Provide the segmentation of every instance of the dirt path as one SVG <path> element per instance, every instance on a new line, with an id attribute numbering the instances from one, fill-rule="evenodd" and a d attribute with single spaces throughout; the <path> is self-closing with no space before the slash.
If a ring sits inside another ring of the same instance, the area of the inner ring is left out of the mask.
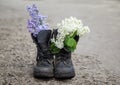
<path id="1" fill-rule="evenodd" d="M 109 36 L 118 36 L 119 32 L 119 29 L 117 29 L 120 25 L 118 24 L 119 18 L 117 19 L 116 17 L 118 12 L 120 13 L 116 7 L 117 6 L 120 7 L 120 6 L 116 5 L 116 6 L 112 4 L 117 2 L 104 2 L 109 4 L 111 5 L 106 5 L 102 3 L 104 1 L 93 2 L 93 3 L 86 0 L 83 2 L 81 1 L 82 4 L 79 6 L 77 3 L 80 1 L 72 3 L 74 2 L 72 0 L 64 2 L 65 1 L 61 0 L 60 4 L 58 4 L 57 0 L 55 2 L 54 0 L 48 1 L 47 0 L 43 1 L 30 1 L 11 0 L 10 2 L 7 0 L 1 0 L 0 3 L 0 85 L 120 85 L 120 75 L 116 75 L 119 73 L 119 68 L 118 66 L 120 65 L 118 56 L 120 55 L 114 53 L 119 53 L 119 41 L 113 41 L 112 43 L 113 47 L 111 47 L 111 49 L 114 48 L 113 52 L 112 53 L 110 49 L 110 48 L 105 47 L 104 43 L 104 39 L 111 41 L 109 37 L 106 37 L 110 35 L 100 31 L 98 31 L 94 28 L 99 26 L 101 27 L 105 26 L 104 30 L 107 32 L 107 24 L 111 25 L 111 22 L 107 23 L 104 25 L 105 21 L 101 22 L 102 26 L 100 26 L 98 17 L 97 18 L 98 14 L 96 12 L 96 23 L 95 22 L 95 17 L 93 18 L 92 19 L 93 16 L 87 18 L 89 10 L 85 11 L 82 10 L 83 14 L 79 15 L 77 10 L 84 8 L 84 6 L 88 7 L 92 5 L 91 10 L 95 6 L 99 8 L 99 6 L 101 7 L 101 4 L 103 4 L 102 6 L 107 9 L 109 6 L 113 6 L 115 14 L 116 12 L 116 15 L 112 16 L 116 18 L 112 19 L 109 14 L 107 18 L 115 21 L 112 22 L 116 24 L 114 30 L 112 27 L 110 28 L 112 32 L 108 32 L 112 34 Z M 28 16 L 25 10 L 25 7 L 27 4 L 34 3 L 38 4 L 39 2 L 41 9 L 42 12 L 49 15 L 49 23 L 54 25 L 58 21 L 59 21 L 65 17 L 68 17 L 69 15 L 73 15 L 77 17 L 81 17 L 86 20 L 88 24 L 91 19 L 94 21 L 89 24 L 93 29 L 90 30 L 98 33 L 94 33 L 90 34 L 90 37 L 86 37 L 82 39 L 79 43 L 77 51 L 73 54 L 73 60 L 75 68 L 76 73 L 76 77 L 70 80 L 55 80 L 54 78 L 49 80 L 42 80 L 34 79 L 32 74 L 33 70 L 33 67 L 35 63 L 36 49 L 34 44 L 26 28 L 26 24 L 27 16 Z M 51 7 L 51 5 L 46 7 L 46 9 L 44 6 L 47 2 L 51 4 L 53 3 L 53 4 L 60 10 L 55 12 L 56 9 Z M 64 8 L 59 8 L 63 6 L 66 5 L 66 9 L 69 10 L 69 13 L 62 13 L 63 9 Z M 116 60 L 110 57 L 113 57 L 111 56 L 108 58 L 113 59 L 113 61 L 105 58 L 106 55 L 106 57 L 109 55 L 115 55 L 113 56 L 117 59 Z M 70 12 L 70 9 L 67 7 L 74 8 L 79 8 L 76 10 L 74 10 L 74 13 Z M 103 50 L 100 49 L 102 45 L 98 45 L 103 43 Z M 108 54 L 107 55 L 104 51 L 108 49 Z M 59 16 L 57 15 L 61 13 L 64 15 Z M 98 42 L 99 39 L 103 40 L 99 43 Z M 118 39 L 113 37 L 112 37 L 113 40 Z M 110 10 L 113 14 L 113 9 Z M 88 3 L 88 5 L 87 5 L 83 3 Z M 100 36 L 101 34 L 105 36 Z M 108 47 L 109 45 L 111 43 L 108 43 Z M 80 51 L 82 53 L 79 53 L 79 49 Z M 111 64 L 109 65 L 107 67 L 107 64 Z M 73 4 L 77 4 L 76 6 Z M 90 41 L 94 41 L 94 43 L 92 42 Z M 113 34 L 116 33 L 116 35 Z M 84 47 L 87 46 L 86 48 Z"/>

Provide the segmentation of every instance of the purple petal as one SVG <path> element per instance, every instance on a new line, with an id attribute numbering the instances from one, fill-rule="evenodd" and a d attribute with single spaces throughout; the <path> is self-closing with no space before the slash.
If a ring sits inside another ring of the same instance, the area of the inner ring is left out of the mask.
<path id="1" fill-rule="evenodd" d="M 48 30 L 49 28 L 49 27 L 45 22 L 45 21 L 47 17 L 40 14 L 39 15 L 38 7 L 37 9 L 36 5 L 33 4 L 32 6 L 28 6 L 27 8 L 27 12 L 28 10 L 30 17 L 31 15 L 31 19 L 28 20 L 28 26 L 27 26 L 30 33 L 34 33 L 32 34 L 37 35 L 39 31 L 40 32 L 42 30 Z"/>

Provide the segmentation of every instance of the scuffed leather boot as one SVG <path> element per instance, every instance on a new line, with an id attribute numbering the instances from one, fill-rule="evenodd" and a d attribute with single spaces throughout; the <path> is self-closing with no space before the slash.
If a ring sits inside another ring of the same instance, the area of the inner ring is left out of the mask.
<path id="1" fill-rule="evenodd" d="M 75 75 L 74 67 L 72 61 L 71 56 L 71 52 L 69 52 L 65 49 L 61 49 L 60 53 L 55 55 L 54 71 L 55 78 L 62 79 L 66 79 L 73 78 Z M 75 36 L 75 39 L 78 43 L 79 37 L 79 36 Z"/>
<path id="2" fill-rule="evenodd" d="M 49 78 L 54 76 L 53 71 L 53 56 L 50 51 L 49 49 L 49 45 L 51 36 L 51 30 L 43 30 L 39 32 L 37 36 L 38 37 L 34 37 L 32 34 L 32 38 L 35 43 L 36 43 L 37 49 L 37 58 L 36 59 L 37 63 L 35 67 L 34 68 L 34 77 L 39 78 L 43 77 L 47 78 L 48 77 Z"/>
<path id="3" fill-rule="evenodd" d="M 60 53 L 55 55 L 55 70 L 54 75 L 55 73 L 55 78 L 73 78 L 75 75 L 75 73 L 73 65 L 71 58 L 71 52 L 68 52 L 63 49 L 62 49 Z"/>
<path id="4" fill-rule="evenodd" d="M 62 79 L 66 79 L 73 78 L 75 75 L 75 73 L 72 61 L 71 56 L 71 52 L 70 52 L 65 49 L 61 49 L 60 53 L 56 54 L 55 55 L 54 70 L 54 74 L 55 78 Z M 55 39 L 58 33 L 56 29 L 54 30 L 53 31 L 53 35 Z M 76 41 L 77 43 L 79 39 L 79 36 L 75 36 L 74 38 Z"/>

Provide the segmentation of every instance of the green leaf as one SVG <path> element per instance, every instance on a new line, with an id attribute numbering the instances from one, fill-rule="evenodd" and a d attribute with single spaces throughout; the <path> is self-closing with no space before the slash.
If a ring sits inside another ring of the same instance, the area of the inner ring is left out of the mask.
<path id="1" fill-rule="evenodd" d="M 70 51 L 74 51 L 76 48 L 77 43 L 74 38 L 72 38 L 66 37 L 65 41 L 64 42 L 66 48 Z"/>
<path id="2" fill-rule="evenodd" d="M 55 43 L 51 43 L 50 48 L 51 52 L 54 54 L 55 54 L 60 52 L 60 49 L 55 46 Z"/>
<path id="3" fill-rule="evenodd" d="M 77 31 L 74 32 L 69 35 L 71 38 L 73 38 L 77 35 Z"/>

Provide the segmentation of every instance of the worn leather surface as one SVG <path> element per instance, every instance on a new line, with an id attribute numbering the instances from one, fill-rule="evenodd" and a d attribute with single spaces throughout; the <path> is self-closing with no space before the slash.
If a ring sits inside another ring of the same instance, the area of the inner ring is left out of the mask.
<path id="1" fill-rule="evenodd" d="M 50 51 L 49 49 L 49 45 L 51 36 L 51 30 L 43 30 L 38 33 L 37 37 L 34 37 L 32 34 L 32 38 L 36 45 L 37 49 L 37 55 L 36 59 L 37 63 L 35 67 L 34 68 L 34 75 L 38 77 L 42 77 L 40 76 L 45 77 L 52 77 L 53 75 L 53 56 Z"/>

